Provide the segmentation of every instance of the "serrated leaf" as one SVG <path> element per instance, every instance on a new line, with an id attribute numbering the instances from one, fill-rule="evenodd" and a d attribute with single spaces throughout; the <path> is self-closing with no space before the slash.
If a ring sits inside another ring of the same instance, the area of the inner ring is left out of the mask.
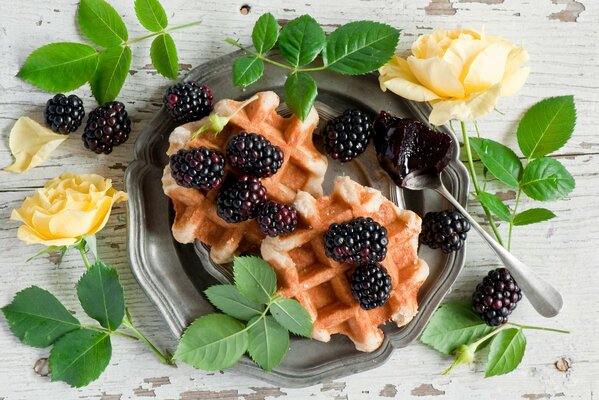
<path id="1" fill-rule="evenodd" d="M 419 340 L 423 343 L 440 352 L 449 355 L 460 345 L 466 345 L 479 339 L 491 332 L 494 328 L 487 325 L 471 310 L 471 301 L 458 300 L 446 303 L 439 307 L 435 312 L 426 327 Z"/>
<path id="2" fill-rule="evenodd" d="M 243 257 L 235 257 L 233 267 L 235 284 L 241 294 L 251 301 L 257 303 L 263 304 L 268 302 L 275 292 L 277 287 L 276 275 L 271 266 L 261 258 L 253 256 L 245 256 Z"/>
<path id="3" fill-rule="evenodd" d="M 209 371 L 225 369 L 234 365 L 246 351 L 248 346 L 248 335 L 244 325 L 232 317 L 221 314 L 208 314 L 197 319 L 187 328 L 181 339 L 173 357 L 194 367 Z"/>
<path id="4" fill-rule="evenodd" d="M 261 54 L 272 49 L 277 41 L 279 34 L 279 26 L 274 16 L 270 13 L 266 13 L 259 17 L 253 29 L 252 36 L 252 40 L 257 53 Z"/>
<path id="5" fill-rule="evenodd" d="M 154 32 L 159 32 L 168 26 L 168 19 L 164 9 L 158 0 L 135 0 L 135 13 L 140 23 L 148 30 Z"/>
<path id="6" fill-rule="evenodd" d="M 301 72 L 291 74 L 287 77 L 284 88 L 285 96 L 285 101 L 291 110 L 301 121 L 305 120 L 313 106 L 315 100 L 317 96 L 317 87 L 315 81 L 308 73 Z"/>
<path id="7" fill-rule="evenodd" d="M 33 51 L 28 57 L 18 73 L 17 76 L 37 87 L 50 92 L 66 92 L 78 88 L 91 79 L 97 67 L 99 55 L 93 47 L 83 44 L 66 42 L 44 45 Z"/>
<path id="8" fill-rule="evenodd" d="M 82 329 L 67 334 L 58 340 L 51 350 L 49 358 L 49 365 L 51 372 L 51 381 L 63 381 L 74 387 L 80 387 L 85 386 L 99 377 L 110 362 L 112 351 L 110 337 L 108 333 Z"/>
<path id="9" fill-rule="evenodd" d="M 543 208 L 533 208 L 524 211 L 520 213 L 515 216 L 513 222 L 515 226 L 527 225 L 540 222 L 546 221 L 551 219 L 556 216 L 553 212 L 547 209 Z"/>
<path id="10" fill-rule="evenodd" d="M 103 105 L 116 99 L 127 77 L 131 61 L 131 51 L 129 47 L 123 47 L 120 46 L 106 49 L 100 56 L 98 67 L 94 75 L 90 81 L 92 92 L 99 104 Z"/>
<path id="11" fill-rule="evenodd" d="M 399 31 L 388 25 L 370 21 L 357 21 L 349 23 L 338 28 L 330 34 L 326 41 L 326 45 L 323 52 L 323 60 L 328 69 L 344 74 L 353 75 L 364 74 L 376 70 L 391 58 L 399 41 Z"/>
<path id="12" fill-rule="evenodd" d="M 93 42 L 101 46 L 106 47 L 117 46 L 128 40 L 128 31 L 121 17 L 112 6 L 103 0 L 80 0 L 77 17 L 79 26 L 86 36 Z"/>
<path id="13" fill-rule="evenodd" d="M 561 96 L 548 98 L 541 101 L 532 106 L 525 114 L 519 124 L 517 132 L 518 143 L 523 154 L 528 158 L 535 158 L 544 156 L 562 147 L 570 138 L 573 132 L 576 121 L 576 111 L 573 96 Z"/>
<path id="14" fill-rule="evenodd" d="M 245 87 L 257 81 L 264 74 L 264 62 L 261 60 L 253 56 L 244 56 L 236 59 L 233 64 L 232 71 L 234 85 L 238 87 Z"/>
<path id="15" fill-rule="evenodd" d="M 263 304 L 257 304 L 248 300 L 241 294 L 236 286 L 232 285 L 216 285 L 208 288 L 205 293 L 211 303 L 221 311 L 235 318 L 246 321 L 258 316 L 264 311 L 265 307 Z"/>
<path id="16" fill-rule="evenodd" d="M 497 196 L 487 192 L 481 192 L 478 196 L 481 203 L 487 208 L 495 215 L 504 221 L 509 221 L 511 217 L 511 213 L 509 209 Z"/>
<path id="17" fill-rule="evenodd" d="M 154 65 L 159 73 L 164 76 L 173 80 L 177 78 L 178 70 L 178 58 L 176 46 L 170 34 L 160 34 L 153 41 L 150 50 L 150 54 L 153 65 Z"/>
<path id="18" fill-rule="evenodd" d="M 62 304 L 59 300 L 49 292 L 36 286 L 32 286 L 17 293 L 11 303 L 1 309 L 12 332 L 25 344 L 35 347 L 43 348 L 50 345 L 63 335 L 80 328 L 80 323 Z"/>
<path id="19" fill-rule="evenodd" d="M 502 331 L 495 336 L 491 343 L 485 375 L 487 377 L 505 374 L 512 371 L 518 366 L 522 359 L 525 351 L 526 343 L 525 335 L 521 329 L 510 328 Z"/>
<path id="20" fill-rule="evenodd" d="M 270 310 L 271 313 L 277 322 L 286 329 L 295 334 L 306 337 L 311 337 L 313 327 L 312 320 L 310 316 L 300 303 L 293 299 L 282 299 L 272 304 Z"/>
<path id="21" fill-rule="evenodd" d="M 284 328 L 271 316 L 267 316 L 263 318 L 258 316 L 252 319 L 247 325 L 252 327 L 248 331 L 248 351 L 253 360 L 264 370 L 270 371 L 278 366 L 285 356 L 289 347 L 289 336 L 288 331 Z"/>
<path id="22" fill-rule="evenodd" d="M 289 63 L 294 66 L 300 66 L 308 64 L 312 62 L 322 50 L 326 42 L 326 37 L 324 32 L 318 23 L 310 15 L 303 15 L 290 21 L 283 26 L 278 44 L 280 52 Z"/>
<path id="23" fill-rule="evenodd" d="M 562 164 L 557 160 L 545 157 L 532 160 L 525 168 L 522 178 L 521 186 L 524 193 L 533 199 L 541 201 L 546 201 L 559 199 L 564 197 L 570 193 L 576 185 L 574 179 Z"/>
<path id="24" fill-rule="evenodd" d="M 97 261 L 81 278 L 77 285 L 77 294 L 84 311 L 92 318 L 96 320 L 105 328 L 112 330 L 116 330 L 121 324 L 124 316 L 125 310 L 124 292 L 116 270 L 107 266 L 102 261 Z"/>
<path id="25" fill-rule="evenodd" d="M 472 147 L 479 157 L 486 168 L 500 181 L 512 187 L 517 187 L 523 170 L 522 163 L 516 154 L 509 148 L 493 140 L 471 137 L 469 140 Z"/>

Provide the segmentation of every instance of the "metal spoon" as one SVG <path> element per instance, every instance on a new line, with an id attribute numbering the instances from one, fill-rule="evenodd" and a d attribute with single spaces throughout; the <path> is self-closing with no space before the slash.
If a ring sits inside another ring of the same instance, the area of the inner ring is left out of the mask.
<path id="1" fill-rule="evenodd" d="M 451 194 L 443 184 L 440 173 L 434 174 L 425 174 L 411 173 L 403 180 L 403 187 L 413 190 L 433 189 L 448 200 L 470 223 L 487 242 L 503 263 L 505 267 L 509 269 L 512 275 L 525 294 L 532 305 L 542 316 L 550 318 L 555 316 L 559 313 L 563 306 L 563 298 L 557 289 L 543 279 L 530 268 L 515 257 L 489 235 L 470 215 Z"/>

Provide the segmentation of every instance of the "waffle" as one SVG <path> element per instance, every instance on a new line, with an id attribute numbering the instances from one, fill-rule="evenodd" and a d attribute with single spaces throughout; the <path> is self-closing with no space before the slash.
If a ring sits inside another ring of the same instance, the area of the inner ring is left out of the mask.
<path id="1" fill-rule="evenodd" d="M 241 103 L 233 100 L 222 100 L 215 104 L 214 111 L 221 116 L 232 116 L 223 131 L 216 135 L 209 131 L 204 132 L 194 139 L 190 141 L 191 134 L 208 122 L 208 118 L 177 127 L 169 137 L 168 156 L 183 148 L 191 148 L 203 146 L 221 151 L 224 155 L 228 138 L 242 131 L 259 133 L 275 145 L 279 146 L 284 152 L 284 163 L 276 174 L 268 178 L 262 179 L 262 183 L 266 188 L 270 199 L 283 203 L 291 204 L 299 189 L 317 197 L 322 196 L 322 184 L 327 166 L 327 159 L 313 146 L 312 135 L 318 123 L 318 114 L 313 108 L 304 122 L 293 116 L 286 118 L 279 115 L 276 110 L 279 105 L 279 97 L 273 92 L 259 92 L 255 100 L 240 110 Z M 223 263 L 231 261 L 235 254 L 258 250 L 261 242 L 264 237 L 255 221 L 251 220 L 235 224 L 229 224 L 216 215 L 216 204 L 215 200 L 218 190 L 211 190 L 206 195 L 197 190 L 178 186 L 172 177 L 170 167 L 166 165 L 162 180 L 164 193 L 171 198 L 176 214 L 172 229 L 174 238 L 180 243 L 190 243 L 197 239 L 211 247 L 210 255 L 214 262 Z"/>
<path id="2" fill-rule="evenodd" d="M 418 311 L 417 292 L 429 274 L 428 264 L 417 256 L 418 237 L 421 223 L 420 219 L 414 212 L 401 210 L 375 189 L 365 187 L 346 177 L 336 177 L 333 193 L 329 197 L 315 198 L 307 192 L 299 192 L 294 203 L 298 211 L 303 226 L 290 234 L 274 238 L 269 237 L 264 240 L 261 247 L 262 257 L 276 270 L 280 292 L 283 296 L 295 298 L 306 308 L 314 321 L 313 338 L 325 342 L 329 341 L 332 334 L 340 333 L 349 337 L 360 351 L 373 351 L 381 346 L 384 336 L 379 326 L 392 319 L 398 326 L 406 325 Z M 336 262 L 325 255 L 323 236 L 330 224 L 348 221 L 357 217 L 371 217 L 387 228 L 389 241 L 387 256 L 382 263 L 391 277 L 393 289 L 386 305 L 367 311 L 362 309 L 352 295 L 350 284 L 352 266 Z"/>

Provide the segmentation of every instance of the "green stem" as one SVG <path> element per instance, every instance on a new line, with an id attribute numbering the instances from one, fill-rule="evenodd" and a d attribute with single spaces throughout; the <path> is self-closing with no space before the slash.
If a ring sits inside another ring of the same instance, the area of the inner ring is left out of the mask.
<path id="1" fill-rule="evenodd" d="M 132 39 L 127 41 L 122 44 L 124 46 L 128 46 L 134 43 L 142 41 L 147 39 L 153 37 L 163 34 L 169 33 L 177 30 L 193 26 L 198 25 L 202 23 L 202 21 L 198 21 L 190 23 L 173 27 L 168 29 L 162 30 L 158 32 L 154 32 L 150 34 L 137 38 Z"/>
<path id="2" fill-rule="evenodd" d="M 86 248 L 86 244 L 84 240 L 82 240 L 81 243 L 76 246 L 76 247 L 79 251 L 81 255 L 86 268 L 88 271 L 92 266 L 87 256 Z"/>
<path id="3" fill-rule="evenodd" d="M 569 334 L 571 332 L 570 331 L 551 328 L 533 326 L 527 325 L 523 325 L 511 322 L 506 323 L 508 324 L 522 329 L 540 330 L 559 333 Z"/>
<path id="4" fill-rule="evenodd" d="M 123 325 L 134 333 L 134 336 L 146 344 L 155 354 L 159 358 L 161 362 L 167 365 L 171 365 L 175 366 L 175 364 L 171 357 L 166 356 L 149 341 L 146 336 L 135 327 L 129 317 L 127 312 L 125 318 L 123 321 Z"/>
<path id="5" fill-rule="evenodd" d="M 460 121 L 464 145 L 465 150 L 467 155 L 468 167 L 470 171 L 472 181 L 477 195 L 480 195 L 481 191 L 477 178 L 475 171 L 473 158 L 469 140 L 466 129 L 465 123 L 462 121 Z M 504 246 L 504 244 L 496 225 L 494 220 L 490 212 L 485 206 L 481 204 L 487 218 L 495 236 L 497 240 L 500 245 Z"/>
<path id="6" fill-rule="evenodd" d="M 475 350 L 481 344 L 490 338 L 494 336 L 503 330 L 507 329 L 508 328 L 507 324 L 504 324 L 478 340 L 471 345 L 475 346 Z"/>
<path id="7" fill-rule="evenodd" d="M 135 340 L 138 340 L 138 337 L 128 334 L 123 332 L 106 329 L 105 328 L 91 325 L 81 325 L 82 328 L 85 329 L 93 330 L 106 333 L 128 338 Z"/>
<path id="8" fill-rule="evenodd" d="M 512 232 L 514 225 L 514 219 L 517 213 L 517 211 L 522 191 L 521 186 L 519 186 L 515 201 L 514 208 L 511 215 L 509 223 L 508 238 L 507 246 L 507 250 L 510 251 L 512 238 Z"/>

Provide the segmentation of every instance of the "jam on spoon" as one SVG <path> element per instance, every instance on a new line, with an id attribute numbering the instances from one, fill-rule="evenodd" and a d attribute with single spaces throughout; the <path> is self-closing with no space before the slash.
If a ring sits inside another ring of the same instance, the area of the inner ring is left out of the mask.
<path id="1" fill-rule="evenodd" d="M 406 180 L 409 176 L 440 173 L 450 161 L 451 152 L 450 151 L 452 140 L 450 136 L 443 132 L 433 130 L 421 122 L 411 119 L 397 117 L 382 110 L 373 123 L 374 135 L 374 143 L 379 161 L 384 170 L 392 177 L 396 184 L 402 187 L 406 187 Z"/>

